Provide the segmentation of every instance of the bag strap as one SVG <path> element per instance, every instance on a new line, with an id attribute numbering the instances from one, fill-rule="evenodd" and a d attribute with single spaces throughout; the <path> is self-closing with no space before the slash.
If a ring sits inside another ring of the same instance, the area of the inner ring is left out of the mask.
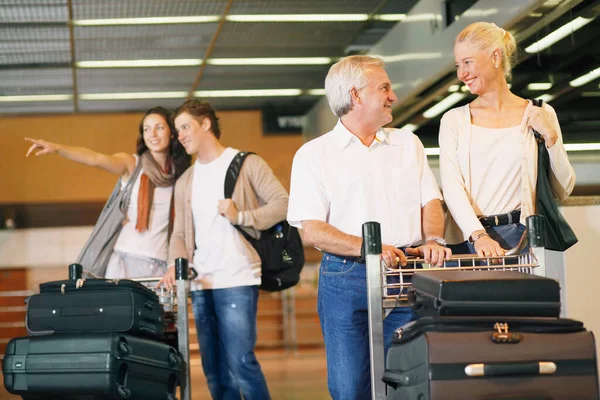
<path id="1" fill-rule="evenodd" d="M 224 195 L 225 199 L 231 199 L 235 186 L 240 174 L 242 166 L 247 156 L 256 153 L 251 152 L 247 152 L 239 151 L 235 156 L 231 162 L 226 173 L 224 187 Z"/>
<path id="2" fill-rule="evenodd" d="M 242 151 L 238 152 L 231 162 L 227 170 L 225 178 L 224 187 L 224 195 L 225 199 L 231 199 L 235 186 L 240 174 L 242 166 L 244 162 L 248 155 L 256 153 L 250 152 L 246 152 Z M 242 235 L 245 239 L 249 241 L 252 239 L 250 235 L 245 232 L 239 225 L 232 224 Z"/>
<path id="3" fill-rule="evenodd" d="M 536 139 L 539 143 L 544 143 L 545 141 L 542 135 L 534 129 L 532 129 L 533 132 Z M 533 98 L 532 103 L 534 106 L 542 108 L 543 106 L 543 99 L 534 99 Z"/>
<path id="4" fill-rule="evenodd" d="M 138 155 L 137 160 L 138 161 L 134 170 L 126 184 L 123 189 L 124 195 L 121 201 L 120 208 L 124 212 L 125 216 L 130 202 L 131 192 L 133 188 L 135 182 L 142 168 L 141 158 Z M 117 183 L 119 186 L 120 182 Z"/>

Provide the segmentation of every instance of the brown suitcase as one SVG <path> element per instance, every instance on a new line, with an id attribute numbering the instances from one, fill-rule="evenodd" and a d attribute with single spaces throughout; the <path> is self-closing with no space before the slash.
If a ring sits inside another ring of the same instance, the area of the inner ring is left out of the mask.
<path id="1" fill-rule="evenodd" d="M 388 399 L 405 400 L 571 400 L 598 400 L 598 377 L 594 338 L 591 332 L 586 331 L 581 322 L 571 320 L 551 318 L 453 317 L 428 317 L 408 324 L 396 331 L 393 344 L 388 353 L 385 373 L 383 379 L 387 386 Z"/>

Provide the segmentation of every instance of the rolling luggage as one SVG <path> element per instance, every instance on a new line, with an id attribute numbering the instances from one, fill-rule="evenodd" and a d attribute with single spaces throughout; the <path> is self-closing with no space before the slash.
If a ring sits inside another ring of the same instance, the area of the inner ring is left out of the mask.
<path id="1" fill-rule="evenodd" d="M 181 373 L 182 359 L 174 348 L 157 341 L 120 334 L 70 334 L 15 338 L 8 343 L 6 352 L 2 365 L 5 386 L 10 393 L 21 395 L 25 400 L 46 399 L 79 400 L 110 400 L 114 399 L 145 400 L 174 400 Z"/>
<path id="2" fill-rule="evenodd" d="M 392 346 L 388 353 L 383 380 L 387 385 L 387 399 L 394 400 L 543 400 L 598 400 L 598 375 L 593 335 L 584 328 L 582 322 L 553 318 L 426 317 L 406 325 L 395 332 Z"/>
<path id="3" fill-rule="evenodd" d="M 40 293 L 28 298 L 26 324 L 29 335 L 40 335 L 60 333 L 117 332 L 162 340 L 164 332 L 164 312 L 157 295 L 140 283 L 128 280 L 80 279 L 49 282 L 40 285 Z"/>
<path id="4" fill-rule="evenodd" d="M 455 270 L 439 271 L 415 272 L 412 281 L 412 286 L 408 296 L 408 302 L 415 312 L 421 316 L 511 316 L 534 317 L 558 317 L 560 313 L 560 288 L 558 282 L 552 279 L 514 271 L 487 271 Z"/>

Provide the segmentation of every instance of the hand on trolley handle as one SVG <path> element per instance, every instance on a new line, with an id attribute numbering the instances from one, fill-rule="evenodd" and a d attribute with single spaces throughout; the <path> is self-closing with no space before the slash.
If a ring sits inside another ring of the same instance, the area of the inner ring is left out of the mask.
<path id="1" fill-rule="evenodd" d="M 164 284 L 167 289 L 170 290 L 174 289 L 176 286 L 175 267 L 174 263 L 167 268 L 167 270 L 161 279 L 157 283 L 156 287 L 159 287 Z M 190 265 L 188 272 L 188 280 L 192 280 L 198 277 L 197 271 Z"/>
<path id="2" fill-rule="evenodd" d="M 449 261 L 452 254 L 451 249 L 442 246 L 438 244 L 427 244 L 413 248 L 406 248 L 406 254 L 399 249 L 388 245 L 382 245 L 382 252 L 381 257 L 386 267 L 390 267 L 393 268 L 399 265 L 403 267 L 407 265 L 408 260 L 406 256 L 417 257 L 422 258 L 425 263 L 437 266 L 442 267 L 445 261 Z"/>

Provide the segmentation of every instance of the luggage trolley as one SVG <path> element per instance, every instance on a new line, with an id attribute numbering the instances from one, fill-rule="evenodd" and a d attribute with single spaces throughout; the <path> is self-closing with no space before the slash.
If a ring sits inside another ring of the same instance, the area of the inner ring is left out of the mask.
<path id="1" fill-rule="evenodd" d="M 445 269 L 464 270 L 492 270 L 515 271 L 545 276 L 543 239 L 539 227 L 541 222 L 538 216 L 530 216 L 527 221 L 528 229 L 519 246 L 507 252 L 507 255 L 499 257 L 480 257 L 472 255 L 465 255 L 453 256 L 450 261 L 444 263 L 442 267 L 429 267 L 421 258 L 408 258 L 407 267 L 389 268 L 381 262 L 382 243 L 379 222 L 368 222 L 363 224 L 362 231 L 367 273 L 367 289 L 368 301 L 371 390 L 372 400 L 385 400 L 386 392 L 385 383 L 381 380 L 385 369 L 385 361 L 383 335 L 383 320 L 394 307 L 408 307 L 408 294 L 411 284 L 408 278 L 420 271 Z M 526 243 L 523 239 L 528 239 L 532 249 L 527 254 L 518 254 L 519 250 L 523 248 Z M 399 277 L 399 283 L 387 283 L 387 277 Z M 424 267 L 416 269 L 419 264 Z"/>
<path id="2" fill-rule="evenodd" d="M 150 277 L 129 279 L 141 283 L 155 291 L 164 310 L 165 334 L 167 340 L 177 341 L 177 347 L 182 357 L 182 364 L 180 384 L 179 383 L 181 400 L 191 400 L 190 361 L 189 329 L 188 312 L 189 281 L 199 276 L 194 268 L 188 268 L 188 260 L 183 258 L 177 258 L 175 262 L 176 290 L 155 286 L 163 277 Z M 93 277 L 88 271 L 84 271 L 84 273 Z"/>

